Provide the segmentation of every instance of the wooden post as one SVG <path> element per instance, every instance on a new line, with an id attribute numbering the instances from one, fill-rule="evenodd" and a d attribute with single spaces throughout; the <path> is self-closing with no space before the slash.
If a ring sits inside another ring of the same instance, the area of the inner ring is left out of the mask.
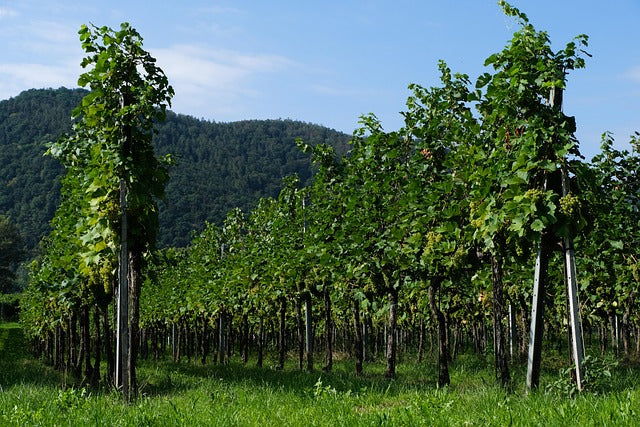
<path id="1" fill-rule="evenodd" d="M 548 257 L 548 245 L 546 245 L 547 235 L 543 233 L 538 249 L 537 254 L 534 275 L 533 294 L 528 358 L 526 384 L 527 390 L 537 389 L 539 384 L 543 330 L 544 306 L 544 295 L 547 279 Z"/>
<path id="2" fill-rule="evenodd" d="M 305 347 L 307 364 L 306 365 L 306 370 L 309 372 L 313 371 L 313 334 L 312 303 L 312 298 L 311 294 L 308 290 L 305 294 Z"/>
<path id="3" fill-rule="evenodd" d="M 218 340 L 218 346 L 220 359 L 219 360 L 221 366 L 225 363 L 226 346 L 225 339 L 224 310 L 225 309 L 221 308 L 219 314 L 218 325 L 219 329 Z M 220 260 L 224 257 L 225 248 L 225 244 L 222 242 L 220 252 Z"/>
<path id="4" fill-rule="evenodd" d="M 119 272 L 117 310 L 117 333 L 116 356 L 116 387 L 123 390 L 126 400 L 128 400 L 129 392 L 129 371 L 128 367 L 129 355 L 129 347 L 128 343 L 129 337 L 128 318 L 129 310 L 128 263 L 127 224 L 127 188 L 124 179 L 120 179 L 121 229 L 121 243 L 119 263 Z"/>
<path id="5" fill-rule="evenodd" d="M 221 310 L 219 314 L 219 354 L 220 358 L 219 361 L 222 366 L 225 362 L 226 347 L 225 338 L 225 334 L 224 315 L 224 311 Z"/>
<path id="6" fill-rule="evenodd" d="M 509 327 L 509 353 L 511 358 L 514 359 L 514 347 L 516 347 L 516 343 L 515 343 L 517 335 L 516 326 L 516 315 L 513 303 L 509 301 L 508 309 Z"/>
<path id="7" fill-rule="evenodd" d="M 584 376 L 582 364 L 584 356 L 584 350 L 580 317 L 579 312 L 578 287 L 576 277 L 576 273 L 575 254 L 573 246 L 573 241 L 569 236 L 563 239 L 565 270 L 569 308 L 569 314 L 571 333 L 571 344 L 573 359 L 575 364 L 576 384 L 579 391 L 581 391 Z M 563 196 L 569 195 L 569 181 L 566 169 L 562 167 L 562 188 Z"/>
<path id="8" fill-rule="evenodd" d="M 529 352 L 526 385 L 528 390 L 537 388 L 539 384 L 541 353 L 543 328 L 544 299 L 544 291 L 546 283 L 548 263 L 549 237 L 547 233 L 543 232 L 537 256 L 534 277 L 534 284 L 531 323 Z M 569 314 L 571 333 L 571 346 L 573 359 L 575 364 L 576 379 L 578 391 L 582 389 L 583 376 L 582 363 L 584 352 L 577 291 L 575 256 L 572 239 L 566 236 L 563 240 L 564 260 L 565 266 L 564 270 L 569 304 Z M 551 88 L 549 100 L 551 108 L 562 107 L 562 90 L 557 88 Z M 565 166 L 560 169 L 561 176 L 562 196 L 569 194 L 569 179 Z"/>

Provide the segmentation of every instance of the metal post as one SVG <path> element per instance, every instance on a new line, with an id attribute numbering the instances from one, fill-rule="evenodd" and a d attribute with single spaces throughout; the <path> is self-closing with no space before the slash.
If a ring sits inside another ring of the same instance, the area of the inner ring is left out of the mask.
<path id="1" fill-rule="evenodd" d="M 366 351 L 367 347 L 367 343 L 366 339 L 367 335 L 366 322 L 366 315 L 364 312 L 362 315 L 362 357 L 363 363 L 366 359 L 367 355 Z"/>
<path id="2" fill-rule="evenodd" d="M 312 295 L 308 289 L 304 295 L 305 309 L 305 347 L 307 363 L 307 371 L 313 371 L 313 324 L 312 301 Z M 306 200 L 304 194 L 301 201 L 302 205 L 303 220 L 302 229 L 303 238 L 307 231 L 306 212 Z"/>

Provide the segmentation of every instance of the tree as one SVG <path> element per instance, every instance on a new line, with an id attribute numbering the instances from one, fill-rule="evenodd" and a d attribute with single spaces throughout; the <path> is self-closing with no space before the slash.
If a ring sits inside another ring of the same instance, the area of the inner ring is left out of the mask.
<path id="1" fill-rule="evenodd" d="M 468 149 L 473 145 L 479 126 L 467 104 L 469 93 L 467 76 L 462 74 L 453 75 L 447 65 L 441 61 L 439 65 L 442 86 L 426 89 L 417 85 L 411 85 L 414 93 L 408 100 L 408 111 L 404 113 L 407 132 L 415 142 L 416 148 L 411 160 L 411 179 L 403 207 L 403 216 L 408 229 L 403 233 L 407 237 L 403 246 L 410 255 L 413 275 L 420 280 L 418 287 L 428 282 L 427 292 L 430 312 L 438 330 L 438 346 L 439 386 L 449 385 L 448 362 L 451 356 L 448 346 L 449 326 L 446 319 L 454 309 L 453 299 L 464 293 L 465 275 L 469 275 L 471 255 L 475 251 L 469 229 L 468 177 L 470 172 L 466 166 L 469 156 Z"/>
<path id="2" fill-rule="evenodd" d="M 630 357 L 630 332 L 634 320 L 632 315 L 639 290 L 639 263 L 638 236 L 640 232 L 640 225 L 637 219 L 637 213 L 640 208 L 640 182 L 637 177 L 640 166 L 640 141 L 637 134 L 630 139 L 631 151 L 625 150 L 619 151 L 613 147 L 613 137 L 605 132 L 601 145 L 601 153 L 593 158 L 586 173 L 579 176 L 585 188 L 580 198 L 564 200 L 563 207 L 567 215 L 575 218 L 587 214 L 589 221 L 589 226 L 581 246 L 585 254 L 582 264 L 588 275 L 582 279 L 588 297 L 587 304 L 588 316 L 604 325 L 610 323 L 612 334 L 612 343 L 618 352 L 619 335 L 617 331 L 621 330 L 624 357 Z M 619 329 L 615 325 L 620 316 L 621 322 Z"/>
<path id="3" fill-rule="evenodd" d="M 76 122 L 73 135 L 61 139 L 51 146 L 50 152 L 62 161 L 69 171 L 77 174 L 81 191 L 75 194 L 85 199 L 82 205 L 82 217 L 78 219 L 84 249 L 81 255 L 87 271 L 107 259 L 112 260 L 120 253 L 119 270 L 120 289 L 118 295 L 126 302 L 125 294 L 130 300 L 129 309 L 123 308 L 122 320 L 124 333 L 119 334 L 119 343 L 129 343 L 118 347 L 117 387 L 122 387 L 127 401 L 136 393 L 135 365 L 137 354 L 139 307 L 139 299 L 145 253 L 154 247 L 158 223 L 156 201 L 163 193 L 168 176 L 166 167 L 154 155 L 152 141 L 154 121 L 164 119 L 167 107 L 174 92 L 162 70 L 157 66 L 153 57 L 142 48 L 142 36 L 127 23 L 122 23 L 119 32 L 106 27 L 82 26 L 79 32 L 82 47 L 87 55 L 80 64 L 89 70 L 79 76 L 79 86 L 89 86 L 91 91 L 73 112 Z"/>
<path id="4" fill-rule="evenodd" d="M 574 136 L 575 118 L 564 115 L 560 105 L 552 101 L 551 94 L 564 90 L 568 71 L 585 66 L 580 47 L 587 45 L 587 36 L 580 35 L 562 50 L 555 52 L 551 49 L 549 36 L 546 32 L 538 31 L 530 24 L 526 15 L 504 1 L 499 1 L 504 13 L 517 19 L 521 27 L 503 50 L 486 58 L 485 65 L 494 67 L 494 74 L 486 73 L 478 78 L 476 99 L 481 117 L 482 127 L 476 143 L 476 157 L 469 162 L 474 170 L 472 175 L 474 208 L 471 212 L 477 238 L 491 259 L 493 293 L 496 376 L 504 386 L 510 382 L 506 351 L 506 336 L 503 323 L 505 308 L 503 284 L 503 265 L 509 254 L 530 250 L 531 242 L 540 242 L 542 253 L 546 256 L 551 249 L 553 235 L 558 238 L 569 236 L 569 222 L 559 214 L 558 201 L 560 194 L 560 170 L 570 167 L 566 160 L 568 154 L 579 157 L 578 144 Z"/>
<path id="5" fill-rule="evenodd" d="M 18 265 L 23 259 L 25 255 L 22 238 L 19 231 L 15 225 L 10 221 L 9 217 L 0 214 L 0 293 L 8 293 L 15 290 L 15 272 Z"/>

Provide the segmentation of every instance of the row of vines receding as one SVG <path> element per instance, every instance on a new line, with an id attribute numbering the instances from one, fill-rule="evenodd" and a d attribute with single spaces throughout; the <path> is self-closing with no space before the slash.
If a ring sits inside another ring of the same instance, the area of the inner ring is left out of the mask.
<path id="1" fill-rule="evenodd" d="M 22 316 L 38 356 L 88 382 L 99 383 L 101 362 L 106 359 L 106 380 L 114 380 L 115 312 L 113 301 L 118 275 L 118 170 L 130 160 L 132 192 L 132 242 L 145 242 L 131 256 L 144 280 L 139 297 L 138 329 L 132 334 L 134 356 L 225 364 L 233 357 L 261 366 L 267 362 L 282 370 L 287 360 L 295 359 L 299 369 L 313 370 L 320 359 L 325 370 L 331 370 L 334 357 L 351 359 L 359 375 L 370 361 L 385 359 L 387 377 L 395 377 L 397 363 L 408 358 L 438 360 L 438 385 L 450 384 L 449 363 L 462 351 L 495 356 L 497 382 L 508 388 L 514 374 L 508 367 L 524 363 L 527 357 L 535 254 L 543 234 L 550 235 L 549 287 L 546 291 L 545 337 L 547 345 L 563 351 L 567 344 L 567 304 L 559 241 L 566 236 L 574 239 L 580 288 L 580 308 L 588 351 L 613 352 L 622 358 L 640 357 L 640 316 L 635 304 L 639 282 L 639 137 L 631 137 L 630 151 L 615 149 L 610 134 L 604 134 L 600 153 L 588 162 L 579 153 L 575 120 L 550 101 L 550 93 L 564 91 L 569 72 L 585 66 L 587 39 L 583 34 L 555 52 L 546 32 L 537 31 L 522 12 L 501 1 L 505 14 L 515 17 L 521 26 L 503 50 L 486 58 L 489 71 L 472 82 L 468 75 L 454 73 L 441 61 L 441 82 L 432 88 L 411 85 L 402 128 L 388 133 L 374 115 L 365 116 L 352 138 L 349 154 L 340 157 L 329 145 L 298 144 L 317 168 L 312 182 L 306 186 L 295 177 L 285 178 L 279 197 L 262 199 L 250 213 L 232 210 L 221 225 L 208 224 L 186 247 L 151 251 L 156 207 L 150 200 L 161 192 L 164 169 L 149 159 L 148 144 L 140 154 L 122 156 L 104 134 L 79 157 L 78 141 L 94 140 L 92 118 L 114 121 L 153 116 L 152 109 L 113 116 L 94 110 L 95 91 L 84 104 L 84 127 L 77 128 L 78 138 L 52 146 L 70 170 L 63 183 L 63 202 L 52 224 L 53 231 L 44 244 L 44 256 L 33 264 L 32 279 L 22 303 Z M 130 96 L 162 104 L 168 102 L 165 76 L 150 67 L 155 82 L 139 84 Z M 570 175 L 570 191 L 565 196 L 554 184 L 563 167 Z M 136 123 L 133 128 L 146 142 L 148 128 Z M 96 41 L 85 34 L 85 44 Z"/>

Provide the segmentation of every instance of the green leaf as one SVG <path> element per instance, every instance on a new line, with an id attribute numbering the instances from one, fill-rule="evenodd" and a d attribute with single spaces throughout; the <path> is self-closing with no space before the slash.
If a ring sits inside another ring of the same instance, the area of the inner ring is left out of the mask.
<path id="1" fill-rule="evenodd" d="M 624 245 L 622 241 L 618 240 L 610 240 L 609 242 L 612 248 L 613 247 L 615 249 L 622 250 L 624 247 Z"/>
<path id="2" fill-rule="evenodd" d="M 485 73 L 480 76 L 477 79 L 475 87 L 479 89 L 487 85 L 492 79 L 492 75 L 488 73 Z M 489 64 L 488 63 L 491 57 L 485 62 L 485 66 Z"/>
<path id="3" fill-rule="evenodd" d="M 531 225 L 531 229 L 534 231 L 539 232 L 543 231 L 545 227 L 543 222 L 539 219 L 535 219 Z"/>

